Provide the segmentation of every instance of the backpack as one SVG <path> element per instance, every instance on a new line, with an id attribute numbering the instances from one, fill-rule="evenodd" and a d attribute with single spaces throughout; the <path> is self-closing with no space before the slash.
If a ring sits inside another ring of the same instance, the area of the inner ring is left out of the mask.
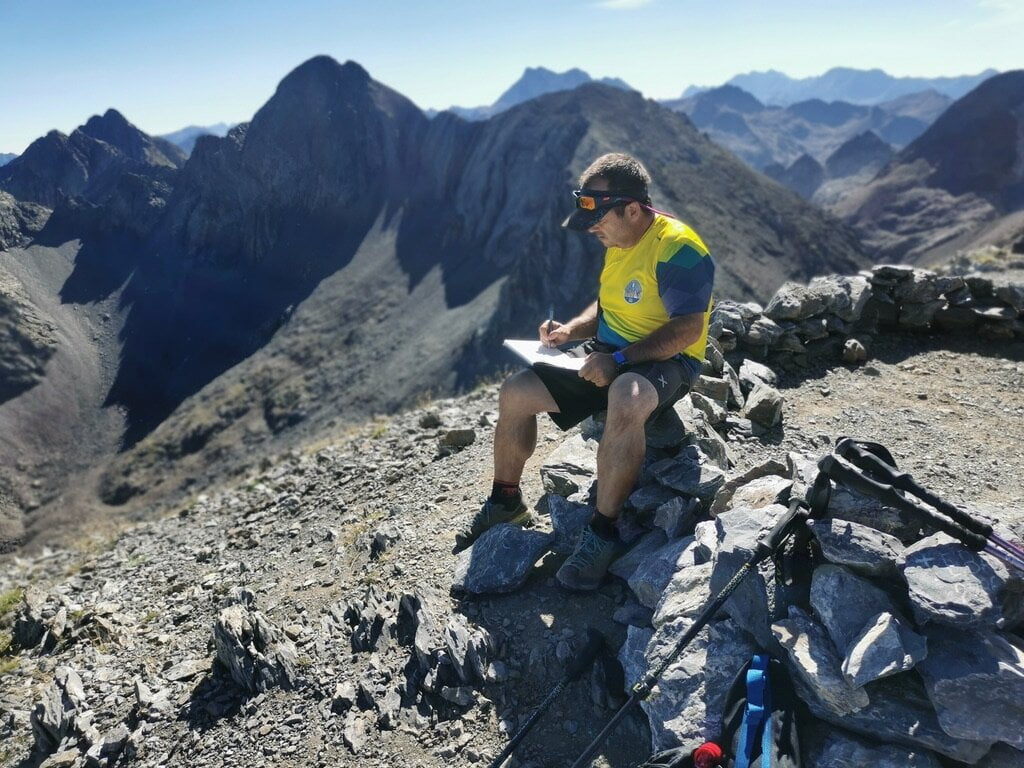
<path id="1" fill-rule="evenodd" d="M 727 757 L 723 765 L 729 768 L 801 768 L 798 732 L 798 710 L 800 706 L 787 672 L 781 663 L 765 654 L 758 654 L 739 671 L 730 688 L 723 716 L 723 732 L 720 740 Z M 656 753 L 640 768 L 702 768 L 694 760 L 695 748 L 706 750 L 706 746 L 689 745 Z"/>

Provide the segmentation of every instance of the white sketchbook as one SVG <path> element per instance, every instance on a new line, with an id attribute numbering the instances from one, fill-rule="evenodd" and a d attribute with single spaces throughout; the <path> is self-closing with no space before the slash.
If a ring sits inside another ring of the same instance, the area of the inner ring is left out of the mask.
<path id="1" fill-rule="evenodd" d="M 580 370 L 585 361 L 585 357 L 572 357 L 556 348 L 550 348 L 545 346 L 537 340 L 506 339 L 503 345 L 531 365 L 538 363 L 569 370 Z"/>

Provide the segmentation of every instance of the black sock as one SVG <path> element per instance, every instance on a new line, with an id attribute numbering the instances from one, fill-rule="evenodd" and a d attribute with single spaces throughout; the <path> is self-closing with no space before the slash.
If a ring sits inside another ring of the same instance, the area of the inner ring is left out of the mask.
<path id="1" fill-rule="evenodd" d="M 495 480 L 493 483 L 490 499 L 495 502 L 501 504 L 507 508 L 512 508 L 516 506 L 520 503 L 522 498 L 519 483 L 511 484 Z"/>
<path id="2" fill-rule="evenodd" d="M 616 520 L 608 517 L 597 512 L 591 518 L 590 525 L 591 530 L 601 538 L 608 541 L 614 541 L 618 539 L 618 534 L 616 526 Z"/>

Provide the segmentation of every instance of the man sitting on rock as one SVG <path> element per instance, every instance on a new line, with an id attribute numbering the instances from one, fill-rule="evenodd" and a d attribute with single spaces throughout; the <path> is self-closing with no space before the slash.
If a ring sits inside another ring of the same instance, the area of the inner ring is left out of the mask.
<path id="1" fill-rule="evenodd" d="M 583 531 L 575 550 L 556 574 L 561 584 L 570 589 L 591 590 L 599 587 L 611 562 L 624 551 L 615 524 L 641 470 L 646 448 L 644 425 L 684 395 L 700 373 L 707 338 L 715 264 L 697 233 L 687 225 L 651 207 L 648 172 L 634 157 L 614 152 L 596 159 L 580 177 L 575 210 L 563 223 L 566 228 L 593 233 L 607 249 L 600 281 L 598 300 L 569 322 L 544 322 L 538 330 L 541 342 L 551 347 L 582 339 L 586 360 L 578 372 L 538 364 L 508 378 L 499 393 L 499 416 L 494 438 L 494 480 L 492 492 L 467 529 L 456 535 L 456 552 L 471 545 L 484 531 L 502 522 L 527 524 L 531 516 L 522 500 L 519 484 L 524 465 L 536 448 L 537 414 L 546 411 L 560 428 L 566 431 L 597 411 L 608 410 L 597 458 L 598 474 L 596 513 Z"/>

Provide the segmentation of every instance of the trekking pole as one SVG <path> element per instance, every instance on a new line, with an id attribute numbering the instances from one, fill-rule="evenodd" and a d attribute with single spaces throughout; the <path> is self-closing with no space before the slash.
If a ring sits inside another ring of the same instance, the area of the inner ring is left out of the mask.
<path id="1" fill-rule="evenodd" d="M 954 520 L 949 520 L 924 506 L 915 497 L 908 498 L 892 485 L 870 477 L 843 458 L 835 454 L 827 454 L 818 463 L 819 469 L 833 480 L 877 499 L 892 506 L 923 518 L 931 525 L 958 540 L 968 548 L 977 552 L 985 552 L 1014 568 L 1024 571 L 1024 559 L 991 543 L 986 537 L 967 528 Z"/>
<path id="2" fill-rule="evenodd" d="M 586 633 L 586 642 L 570 665 L 563 678 L 549 693 L 539 706 L 496 758 L 490 763 L 489 768 L 498 768 L 514 750 L 566 686 L 580 677 L 585 670 L 589 668 L 604 644 L 603 638 L 596 630 L 588 629 Z"/>
<path id="3" fill-rule="evenodd" d="M 969 531 L 985 538 L 994 546 L 1002 549 L 1015 558 L 1024 561 L 1024 546 L 1003 538 L 994 532 L 992 526 L 973 517 L 964 510 L 934 494 L 916 482 L 909 473 L 899 471 L 888 451 L 882 446 L 876 443 L 845 437 L 837 441 L 835 453 L 866 472 L 876 475 L 895 488 L 919 498 Z"/>
<path id="4" fill-rule="evenodd" d="M 805 522 L 808 517 L 806 503 L 802 500 L 794 500 L 786 513 L 767 536 L 759 542 L 754 552 L 720 592 L 706 606 L 679 640 L 673 650 L 656 668 L 633 686 L 630 698 L 621 706 L 613 717 L 587 748 L 585 752 L 573 763 L 571 768 L 584 768 L 590 764 L 600 747 L 625 716 L 643 700 L 647 698 L 658 681 L 676 660 L 689 643 L 714 616 L 747 575 L 761 562 L 774 553 L 797 527 Z"/>

